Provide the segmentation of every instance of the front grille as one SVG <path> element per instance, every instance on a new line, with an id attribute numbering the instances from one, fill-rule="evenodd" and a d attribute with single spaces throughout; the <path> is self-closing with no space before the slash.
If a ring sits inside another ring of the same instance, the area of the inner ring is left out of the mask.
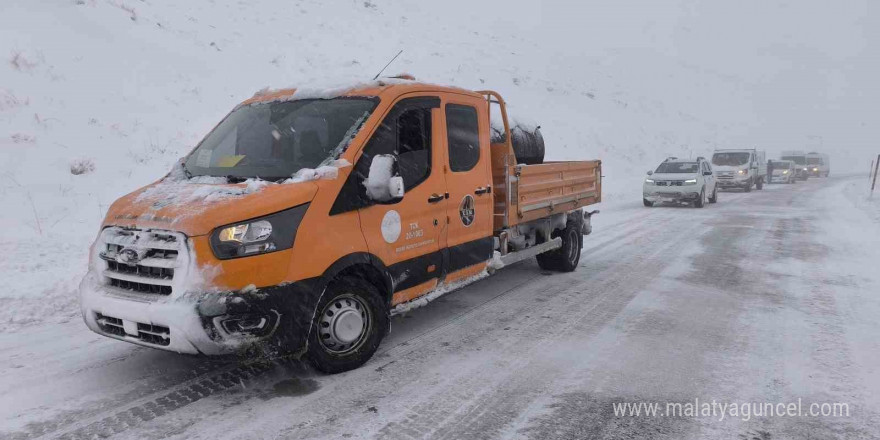
<path id="1" fill-rule="evenodd" d="M 121 289 L 143 293 L 163 295 L 170 295 L 172 292 L 172 287 L 138 282 L 121 280 L 113 278 L 110 278 L 110 285 Z"/>
<path id="2" fill-rule="evenodd" d="M 654 182 L 659 186 L 682 186 L 684 185 L 684 181 L 660 181 Z"/>
<path id="3" fill-rule="evenodd" d="M 680 196 L 680 193 L 674 192 L 659 192 L 658 195 L 662 197 L 676 197 Z"/>
<path id="4" fill-rule="evenodd" d="M 159 295 L 171 295 L 173 290 L 172 286 L 176 269 L 182 264 L 180 252 L 184 249 L 184 238 L 179 234 L 163 231 L 116 228 L 107 228 L 102 234 L 102 250 L 99 256 L 107 263 L 103 274 L 107 279 L 108 285 L 121 289 L 139 293 Z"/>
<path id="5" fill-rule="evenodd" d="M 109 334 L 120 337 L 134 337 L 144 342 L 155 345 L 166 346 L 170 345 L 170 331 L 168 327 L 160 326 L 152 324 L 140 323 L 136 323 L 137 335 L 127 335 L 124 324 L 122 319 L 97 313 L 96 320 L 101 330 Z"/>

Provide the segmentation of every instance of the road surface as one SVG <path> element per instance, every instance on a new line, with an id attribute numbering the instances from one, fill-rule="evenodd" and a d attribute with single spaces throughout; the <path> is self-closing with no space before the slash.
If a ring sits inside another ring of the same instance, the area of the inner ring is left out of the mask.
<path id="1" fill-rule="evenodd" d="M 830 178 L 789 185 L 772 185 L 750 194 L 721 192 L 719 203 L 702 209 L 670 207 L 643 208 L 640 200 L 607 210 L 595 218 L 594 234 L 586 238 L 579 270 L 568 274 L 542 272 L 533 261 L 511 266 L 484 280 L 392 320 L 392 331 L 375 358 L 358 370 L 334 376 L 321 375 L 296 362 L 239 364 L 178 355 L 139 347 L 92 335 L 79 320 L 0 334 L 0 438 L 286 438 L 480 439 L 661 438 L 769 439 L 774 438 L 878 438 L 880 426 L 880 218 L 865 206 L 862 180 Z M 719 404 L 800 403 L 803 412 L 812 404 L 846 404 L 849 416 L 801 416 L 641 415 L 615 414 L 615 407 L 627 403 L 679 403 L 709 404 L 713 399 Z"/>

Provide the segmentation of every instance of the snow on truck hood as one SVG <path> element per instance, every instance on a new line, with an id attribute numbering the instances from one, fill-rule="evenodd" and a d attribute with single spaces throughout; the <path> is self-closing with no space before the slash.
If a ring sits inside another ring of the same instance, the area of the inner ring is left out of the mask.
<path id="1" fill-rule="evenodd" d="M 241 183 L 231 184 L 223 177 L 199 176 L 191 178 L 182 178 L 174 171 L 163 179 L 120 198 L 109 209 L 103 225 L 168 230 L 181 232 L 189 236 L 205 235 L 218 227 L 270 214 L 312 201 L 319 187 L 316 181 L 324 179 L 329 180 L 338 178 L 338 166 L 329 166 L 316 169 L 303 169 L 288 180 L 278 183 L 255 179 L 250 179 Z M 347 164 L 334 164 L 342 167 Z"/>

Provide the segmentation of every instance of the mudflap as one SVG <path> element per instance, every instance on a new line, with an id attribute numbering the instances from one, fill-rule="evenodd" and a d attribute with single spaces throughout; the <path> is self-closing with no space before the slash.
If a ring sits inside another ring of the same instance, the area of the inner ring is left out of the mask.
<path id="1" fill-rule="evenodd" d="M 584 211 L 582 220 L 581 225 L 581 229 L 582 235 L 587 236 L 585 235 L 590 235 L 592 231 L 591 218 L 594 214 L 598 214 L 601 212 L 598 210 L 594 210 L 592 211 Z"/>

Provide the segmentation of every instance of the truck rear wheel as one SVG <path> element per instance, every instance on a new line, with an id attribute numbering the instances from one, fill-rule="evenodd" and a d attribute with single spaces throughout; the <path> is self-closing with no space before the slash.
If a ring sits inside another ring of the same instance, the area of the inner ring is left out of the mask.
<path id="1" fill-rule="evenodd" d="M 389 324 L 388 310 L 375 287 L 364 280 L 352 277 L 344 277 L 331 283 L 324 293 L 314 316 L 308 344 L 308 358 L 318 370 L 333 374 L 351 370 L 359 367 L 372 357 L 387 331 Z"/>
<path id="2" fill-rule="evenodd" d="M 554 232 L 553 238 L 560 237 L 562 240 L 562 247 L 558 249 L 540 254 L 536 256 L 537 261 L 541 269 L 553 271 L 566 272 L 573 272 L 577 267 L 580 259 L 583 236 L 579 225 L 572 221 L 569 221 L 565 229 L 560 232 Z"/>

